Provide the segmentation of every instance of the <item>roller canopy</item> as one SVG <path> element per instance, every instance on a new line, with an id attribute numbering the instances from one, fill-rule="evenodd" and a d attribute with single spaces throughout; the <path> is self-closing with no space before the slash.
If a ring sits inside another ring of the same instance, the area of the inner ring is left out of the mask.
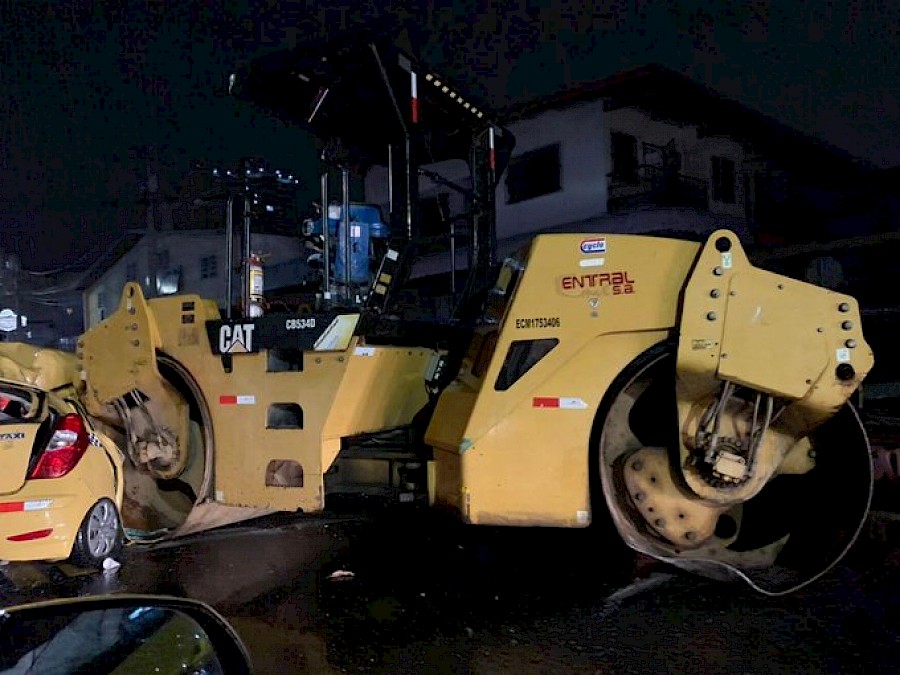
<path id="1" fill-rule="evenodd" d="M 303 44 L 295 49 L 270 53 L 253 60 L 246 71 L 235 75 L 232 93 L 272 111 L 289 122 L 300 126 L 334 146 L 352 161 L 386 165 L 388 143 L 402 143 L 408 133 L 423 164 L 452 159 L 468 160 L 473 140 L 491 124 L 495 125 L 497 174 L 502 173 L 512 148 L 512 135 L 498 126 L 481 105 L 443 77 L 369 31 L 345 36 L 338 41 Z"/>

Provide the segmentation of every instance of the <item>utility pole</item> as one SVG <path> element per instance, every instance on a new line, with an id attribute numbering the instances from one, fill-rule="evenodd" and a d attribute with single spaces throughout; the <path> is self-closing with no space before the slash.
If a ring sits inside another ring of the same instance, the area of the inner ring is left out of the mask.
<path id="1" fill-rule="evenodd" d="M 145 293 L 155 294 L 158 265 L 159 197 L 159 175 L 156 148 L 152 145 L 147 147 L 146 168 L 146 187 L 147 209 L 145 218 L 146 266 L 146 277 L 151 281 L 151 287 L 147 289 L 143 283 Z M 134 280 L 140 282 L 139 278 Z"/>
<path id="2" fill-rule="evenodd" d="M 18 341 L 23 320 L 21 309 L 21 303 L 19 278 L 20 266 L 18 256 L 13 254 L 0 253 L 0 301 L 0 330 L 4 333 L 4 341 Z"/>

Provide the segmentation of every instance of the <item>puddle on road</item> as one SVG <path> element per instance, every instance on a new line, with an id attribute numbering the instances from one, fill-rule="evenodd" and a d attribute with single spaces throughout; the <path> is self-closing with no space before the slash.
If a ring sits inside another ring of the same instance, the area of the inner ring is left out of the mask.
<path id="1" fill-rule="evenodd" d="M 751 595 L 743 586 L 729 587 L 684 576 L 658 565 L 635 569 L 636 558 L 616 538 L 585 531 L 468 527 L 426 515 L 369 519 L 277 518 L 153 547 L 130 547 L 124 555 L 122 567 L 109 574 L 87 574 L 54 566 L 0 567 L 0 602 L 116 592 L 152 593 L 192 597 L 212 604 L 230 620 L 249 647 L 258 672 L 591 672 L 627 673 L 627 666 L 645 670 L 760 672 L 765 669 L 813 672 L 852 670 L 861 653 L 868 655 L 866 671 L 884 672 L 879 654 L 890 654 L 888 634 L 878 626 L 898 617 L 896 608 L 875 613 L 852 577 L 829 596 L 828 584 L 817 585 L 805 595 L 776 601 Z M 856 613 L 832 610 L 857 604 Z M 22 588 L 9 581 L 11 570 Z"/>
<path id="2" fill-rule="evenodd" d="M 192 597 L 207 602 L 226 614 L 256 654 L 267 654 L 264 672 L 277 663 L 304 663 L 317 672 L 330 660 L 364 668 L 373 657 L 372 650 L 410 644 L 430 654 L 470 648 L 472 643 L 497 642 L 496 630 L 515 632 L 533 620 L 601 599 L 631 579 L 633 558 L 617 540 L 605 546 L 587 532 L 465 527 L 426 515 L 376 521 L 274 519 L 270 528 L 264 520 L 255 527 L 220 531 L 155 546 L 128 547 L 121 568 L 109 573 L 64 573 L 58 566 L 22 567 L 18 591 L 20 602 L 40 598 L 130 592 Z"/>
<path id="3" fill-rule="evenodd" d="M 464 527 L 425 517 L 340 527 L 339 544 L 329 550 L 330 559 L 312 556 L 306 573 L 279 587 L 260 594 L 241 606 L 229 605 L 226 615 L 250 644 L 260 672 L 278 672 L 280 664 L 317 673 L 374 669 L 383 672 L 413 672 L 420 666 L 475 660 L 484 665 L 485 651 L 498 657 L 497 666 L 545 658 L 534 644 L 534 629 L 547 634 L 559 617 L 569 615 L 575 607 L 596 604 L 634 578 L 634 558 L 618 541 L 600 542 L 591 533 L 563 530 L 536 530 Z"/>

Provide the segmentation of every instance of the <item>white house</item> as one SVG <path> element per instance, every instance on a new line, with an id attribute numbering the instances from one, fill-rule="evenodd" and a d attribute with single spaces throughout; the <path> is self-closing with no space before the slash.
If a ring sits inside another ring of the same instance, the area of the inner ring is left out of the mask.
<path id="1" fill-rule="evenodd" d="M 516 137 L 516 147 L 496 193 L 498 252 L 502 256 L 538 232 L 557 231 L 704 235 L 722 226 L 735 230 L 747 244 L 771 245 L 836 238 L 848 230 L 866 231 L 867 167 L 843 151 L 789 128 L 664 67 L 652 65 L 506 109 L 499 118 Z M 471 183 L 464 162 L 456 161 L 425 167 L 446 180 L 420 177 L 420 234 L 446 236 L 451 220 L 461 233 L 462 221 L 452 219 L 466 211 L 465 196 L 447 188 L 447 181 L 467 188 Z M 375 167 L 365 177 L 366 199 L 388 211 L 387 170 Z M 436 274 L 450 270 L 446 253 L 423 262 L 413 276 Z M 457 270 L 466 266 L 466 255 L 457 256 Z"/>
<path id="2" fill-rule="evenodd" d="M 691 124 L 651 105 L 618 103 L 610 96 L 611 88 L 603 85 L 570 96 L 556 97 L 507 113 L 507 125 L 517 140 L 514 152 L 496 193 L 498 252 L 503 255 L 537 233 L 557 230 L 619 233 L 688 232 L 702 235 L 721 227 L 733 228 L 743 239 L 751 239 L 750 214 L 753 159 L 737 122 L 733 135 L 718 129 L 712 134 L 702 117 Z M 464 162 L 451 161 L 425 167 L 447 180 L 442 184 L 425 177 L 419 179 L 421 233 L 430 236 L 446 230 L 445 223 L 465 210 L 465 196 L 446 187 L 446 181 L 467 187 L 471 184 Z M 387 170 L 376 166 L 366 174 L 366 200 L 388 210 Z M 449 261 L 445 255 L 419 266 L 417 275 L 449 271 Z M 457 257 L 457 269 L 465 266 L 465 254 Z"/>

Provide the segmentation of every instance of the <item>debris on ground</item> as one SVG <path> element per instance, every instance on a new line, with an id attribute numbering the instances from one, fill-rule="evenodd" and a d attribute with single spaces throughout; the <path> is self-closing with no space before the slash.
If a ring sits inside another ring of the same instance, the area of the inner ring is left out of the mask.
<path id="1" fill-rule="evenodd" d="M 102 567 L 104 572 L 111 572 L 116 570 L 121 567 L 121 563 L 110 557 L 108 557 L 103 560 Z"/>

